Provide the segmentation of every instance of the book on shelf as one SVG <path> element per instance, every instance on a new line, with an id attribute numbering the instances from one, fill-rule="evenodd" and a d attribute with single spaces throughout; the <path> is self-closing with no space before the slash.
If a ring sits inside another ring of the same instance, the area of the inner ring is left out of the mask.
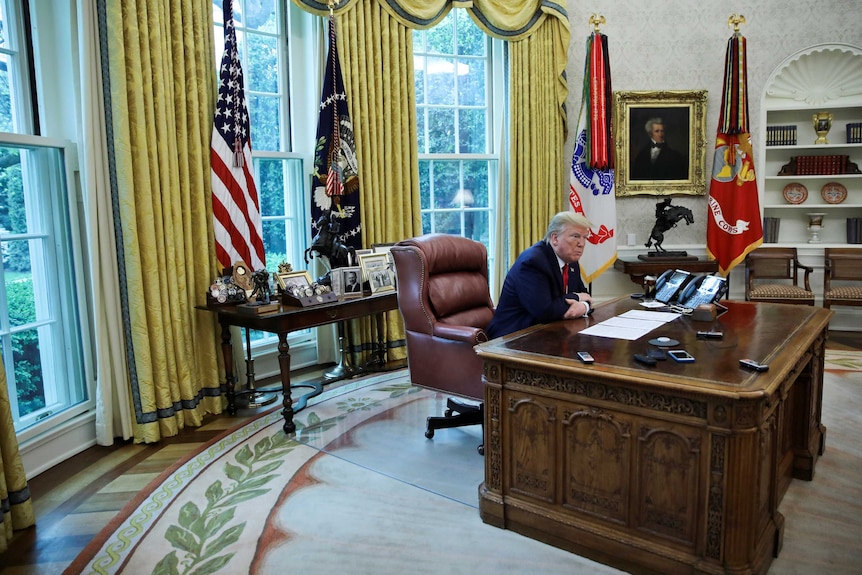
<path id="1" fill-rule="evenodd" d="M 854 123 L 849 123 L 846 125 L 847 141 L 848 144 L 853 144 L 862 143 L 862 122 L 858 122 Z"/>
<path id="2" fill-rule="evenodd" d="M 846 226 L 847 244 L 862 244 L 862 218 L 856 217 L 854 218 L 846 218 Z"/>
<path id="3" fill-rule="evenodd" d="M 780 222 L 780 218 L 776 217 L 764 217 L 763 222 L 764 243 L 778 243 Z"/>
<path id="4" fill-rule="evenodd" d="M 858 166 L 853 162 L 850 161 L 848 155 L 808 155 L 804 156 L 793 156 L 787 164 L 783 165 L 778 174 L 779 176 L 792 175 L 829 175 L 856 174 L 860 173 Z"/>
<path id="5" fill-rule="evenodd" d="M 774 126 L 767 126 L 767 131 L 766 146 L 774 146 L 797 145 L 797 140 L 796 133 L 797 127 L 796 125 L 778 125 Z"/>

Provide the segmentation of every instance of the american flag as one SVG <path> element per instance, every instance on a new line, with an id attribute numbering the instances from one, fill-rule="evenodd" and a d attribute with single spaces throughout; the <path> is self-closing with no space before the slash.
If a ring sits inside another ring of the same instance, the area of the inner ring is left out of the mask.
<path id="1" fill-rule="evenodd" d="M 232 0 L 224 0 L 224 51 L 219 72 L 220 78 L 211 143 L 212 193 L 216 255 L 221 266 L 228 267 L 241 260 L 253 270 L 265 269 L 265 255 L 262 237 L 262 224 L 258 195 L 253 177 L 249 117 L 245 98 L 243 76 L 238 53 L 232 11 Z"/>

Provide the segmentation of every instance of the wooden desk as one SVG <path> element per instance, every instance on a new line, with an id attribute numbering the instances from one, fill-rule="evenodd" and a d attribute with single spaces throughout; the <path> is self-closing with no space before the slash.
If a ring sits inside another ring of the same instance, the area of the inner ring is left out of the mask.
<path id="1" fill-rule="evenodd" d="M 266 314 L 254 315 L 241 312 L 234 306 L 198 306 L 198 308 L 216 313 L 222 328 L 222 347 L 226 376 L 226 394 L 228 402 L 228 414 L 236 415 L 236 395 L 244 393 L 236 391 L 236 378 L 234 374 L 230 325 L 278 334 L 279 367 L 283 396 L 284 431 L 291 434 L 296 429 L 293 419 L 294 411 L 290 383 L 290 357 L 287 336 L 292 331 L 325 325 L 344 320 L 354 319 L 376 314 L 378 340 L 375 352 L 377 364 L 382 367 L 385 363 L 386 348 L 383 338 L 383 313 L 398 308 L 396 291 L 382 294 L 307 307 L 299 307 L 281 304 L 278 311 Z"/>
<path id="2" fill-rule="evenodd" d="M 593 317 L 538 326 L 476 346 L 484 362 L 485 396 L 485 481 L 480 487 L 480 515 L 486 523 L 512 530 L 634 573 L 689 574 L 765 574 L 781 547 L 784 519 L 777 508 L 792 478 L 811 480 L 818 456 L 823 453 L 825 428 L 821 423 L 821 400 L 825 343 L 831 311 L 813 307 L 728 301 L 728 311 L 713 322 L 695 322 L 685 315 L 635 341 L 580 335 L 581 329 L 638 307 L 629 297 L 598 306 Z M 633 353 L 647 351 L 649 339 L 664 335 L 675 339 L 697 359 L 692 364 L 677 363 L 669 359 L 649 368 L 634 361 Z M 751 358 L 769 363 L 769 371 L 760 374 L 737 367 L 739 358 Z M 696 330 L 717 329 L 725 333 L 723 340 L 696 339 Z M 593 366 L 580 363 L 574 354 L 580 350 L 587 350 L 596 358 Z"/>
<path id="3" fill-rule="evenodd" d="M 717 261 L 713 260 L 691 259 L 672 259 L 656 258 L 656 261 L 626 260 L 618 258 L 614 263 L 614 268 L 628 275 L 633 283 L 639 286 L 643 286 L 643 276 L 648 275 L 658 275 L 669 269 L 683 269 L 695 273 L 715 273 L 718 269 Z"/>

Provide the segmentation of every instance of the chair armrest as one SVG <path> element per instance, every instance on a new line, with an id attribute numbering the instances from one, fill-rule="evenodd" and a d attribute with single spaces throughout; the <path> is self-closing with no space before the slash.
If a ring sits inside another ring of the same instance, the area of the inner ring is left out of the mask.
<path id="1" fill-rule="evenodd" d="M 805 270 L 804 279 L 804 287 L 806 291 L 811 291 L 809 277 L 811 272 L 813 272 L 813 267 L 808 266 L 801 264 L 798 260 L 794 260 L 794 263 L 797 269 L 801 269 Z"/>
<path id="2" fill-rule="evenodd" d="M 458 341 L 462 341 L 471 345 L 475 345 L 489 340 L 484 329 L 475 327 L 467 326 L 454 325 L 436 322 L 433 328 L 433 336 L 445 339 Z"/>

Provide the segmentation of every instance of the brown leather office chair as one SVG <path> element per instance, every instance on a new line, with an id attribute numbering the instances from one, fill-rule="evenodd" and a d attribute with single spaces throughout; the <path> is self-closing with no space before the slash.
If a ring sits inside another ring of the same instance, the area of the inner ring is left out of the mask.
<path id="1" fill-rule="evenodd" d="M 429 234 L 399 242 L 390 249 L 395 261 L 399 307 L 405 322 L 408 365 L 411 381 L 415 385 L 478 401 L 478 405 L 448 398 L 445 415 L 428 417 L 425 437 L 432 438 L 436 429 L 483 423 L 483 409 L 484 387 L 482 379 L 482 362 L 473 349 L 475 345 L 488 340 L 485 329 L 494 315 L 494 305 L 490 297 L 486 249 L 481 243 L 458 236 L 442 234 Z"/>
<path id="2" fill-rule="evenodd" d="M 862 306 L 862 248 L 826 248 L 824 252 L 824 261 L 825 267 L 824 284 L 823 307 L 829 308 L 833 305 L 846 306 Z"/>
<path id="3" fill-rule="evenodd" d="M 762 247 L 751 251 L 745 259 L 745 300 L 752 301 L 793 304 L 814 305 L 815 295 L 810 286 L 810 275 L 814 268 L 802 264 L 798 261 L 796 248 Z M 803 284 L 799 286 L 800 270 L 804 271 Z"/>

